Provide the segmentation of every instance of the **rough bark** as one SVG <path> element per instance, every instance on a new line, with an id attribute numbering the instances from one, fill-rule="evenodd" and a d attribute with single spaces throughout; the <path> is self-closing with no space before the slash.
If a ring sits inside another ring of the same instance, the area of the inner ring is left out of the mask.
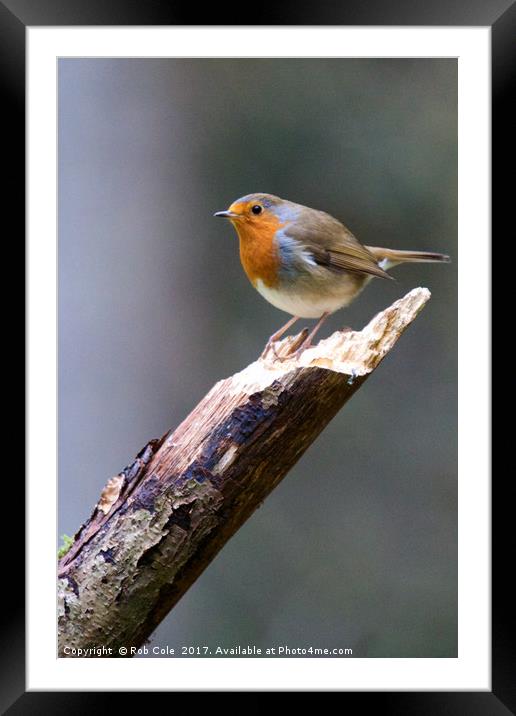
<path id="1" fill-rule="evenodd" d="M 59 655 L 68 657 L 71 649 L 86 649 L 102 645 L 117 652 L 120 646 L 137 647 L 143 643 L 224 545 L 281 480 L 336 413 L 370 375 L 431 296 L 427 289 L 417 288 L 379 314 L 361 331 L 339 331 L 295 359 L 260 359 L 232 377 L 219 381 L 177 429 L 149 442 L 131 465 L 109 480 L 91 516 L 75 535 L 75 543 L 59 562 L 58 595 Z M 276 344 L 280 356 L 286 355 L 300 338 L 294 335 Z"/>

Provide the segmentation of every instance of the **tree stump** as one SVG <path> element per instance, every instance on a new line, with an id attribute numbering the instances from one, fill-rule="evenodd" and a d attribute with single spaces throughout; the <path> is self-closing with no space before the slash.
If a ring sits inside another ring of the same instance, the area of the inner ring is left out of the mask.
<path id="1" fill-rule="evenodd" d="M 280 361 L 272 355 L 217 383 L 177 429 L 147 443 L 131 465 L 109 480 L 90 518 L 76 533 L 73 545 L 58 563 L 58 639 L 60 656 L 98 656 L 93 648 L 102 645 L 118 657 L 118 647 L 139 648 L 220 550 L 278 484 L 342 406 L 367 379 L 429 299 L 430 291 L 418 287 L 377 315 L 362 331 L 338 331 L 294 359 L 287 356 L 299 341 L 299 336 L 290 336 L 275 345 Z"/>

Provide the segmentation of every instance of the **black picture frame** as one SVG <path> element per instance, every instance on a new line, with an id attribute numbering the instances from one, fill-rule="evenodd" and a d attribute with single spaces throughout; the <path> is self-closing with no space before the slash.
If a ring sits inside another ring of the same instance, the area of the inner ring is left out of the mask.
<path id="1" fill-rule="evenodd" d="M 241 4 L 237 14 L 216 4 L 203 10 L 202 23 L 194 22 L 199 19 L 199 8 L 163 0 L 0 0 L 1 42 L 4 58 L 0 64 L 0 75 L 2 79 L 5 135 L 14 157 L 9 166 L 4 205 L 15 222 L 9 241 L 15 248 L 22 246 L 25 224 L 25 32 L 26 26 L 137 25 L 331 25 L 490 26 L 492 33 L 492 71 L 493 187 L 493 236 L 501 234 L 502 226 L 510 227 L 508 212 L 512 210 L 512 181 L 507 181 L 511 159 L 513 113 L 509 112 L 511 74 L 516 66 L 516 3 L 512 0 L 417 0 L 395 3 L 378 0 L 349 0 L 337 6 L 334 2 L 290 2 L 253 6 L 250 13 Z M 511 558 L 509 552 L 511 531 L 509 487 L 511 481 L 493 480 L 492 567 L 493 571 L 492 626 L 492 692 L 342 692 L 348 706 L 359 696 L 368 698 L 367 705 L 398 714 L 468 714 L 488 714 L 494 716 L 516 712 L 514 645 L 508 622 L 514 597 L 505 584 Z M 54 715 L 90 713 L 102 697 L 106 707 L 121 695 L 114 693 L 99 695 L 94 692 L 25 692 L 25 621 L 23 593 L 20 586 L 24 581 L 22 530 L 16 527 L 16 545 L 5 543 L 3 573 L 10 574 L 8 584 L 17 586 L 3 590 L 2 629 L 3 644 L 0 680 L 0 708 L 11 715 L 50 713 Z M 18 506 L 24 503 L 23 479 L 10 481 L 9 504 Z M 227 21 L 238 16 L 238 23 Z"/>

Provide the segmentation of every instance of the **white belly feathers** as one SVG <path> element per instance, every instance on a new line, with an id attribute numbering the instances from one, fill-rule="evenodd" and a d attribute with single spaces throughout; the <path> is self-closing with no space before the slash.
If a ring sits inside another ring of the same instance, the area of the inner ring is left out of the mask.
<path id="1" fill-rule="evenodd" d="M 277 308 L 290 314 L 302 318 L 319 318 L 325 312 L 331 313 L 349 304 L 358 292 L 355 284 L 349 286 L 345 276 L 342 276 L 339 291 L 320 296 L 305 292 L 297 292 L 293 289 L 281 290 L 266 286 L 261 280 L 257 281 L 255 287 L 264 298 Z"/>

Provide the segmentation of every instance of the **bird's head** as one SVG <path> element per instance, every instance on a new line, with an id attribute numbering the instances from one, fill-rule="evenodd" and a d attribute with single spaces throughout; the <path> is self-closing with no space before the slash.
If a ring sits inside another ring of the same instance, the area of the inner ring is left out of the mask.
<path id="1" fill-rule="evenodd" d="M 261 229 L 265 230 L 276 229 L 289 220 L 288 213 L 288 207 L 291 203 L 269 194 L 261 193 L 253 193 L 242 197 L 233 202 L 227 210 L 216 212 L 213 216 L 230 219 L 240 236 L 250 233 L 255 233 Z"/>

